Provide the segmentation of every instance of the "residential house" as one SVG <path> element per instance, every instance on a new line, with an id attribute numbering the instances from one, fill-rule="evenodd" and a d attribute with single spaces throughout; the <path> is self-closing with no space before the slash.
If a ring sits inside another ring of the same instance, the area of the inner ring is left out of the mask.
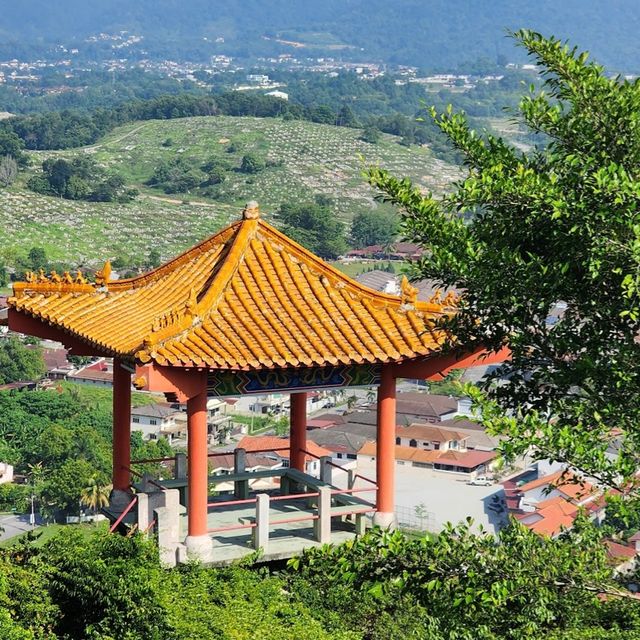
<path id="1" fill-rule="evenodd" d="M 231 422 L 232 416 L 227 414 L 230 406 L 226 400 L 218 397 L 211 397 L 207 399 L 207 424 L 208 440 L 209 444 L 220 445 L 226 444 L 231 433 Z M 178 410 L 174 417 L 176 425 L 174 438 L 185 438 L 187 433 L 187 421 L 186 404 L 175 403 L 171 405 L 174 409 Z"/>
<path id="2" fill-rule="evenodd" d="M 186 413 L 183 426 L 175 419 L 183 412 L 171 405 L 163 403 L 157 403 L 131 408 L 131 427 L 133 431 L 140 431 L 144 440 L 155 440 L 164 436 L 171 442 L 178 437 L 184 437 L 186 433 Z"/>
<path id="3" fill-rule="evenodd" d="M 362 248 L 349 251 L 345 254 L 347 258 L 400 260 L 402 261 L 419 259 L 422 255 L 424 251 L 422 247 L 414 243 L 406 242 L 397 242 L 389 246 L 377 245 L 373 245 Z"/>
<path id="4" fill-rule="evenodd" d="M 405 447 L 421 448 L 425 450 L 446 451 L 450 450 L 463 451 L 467 451 L 466 442 L 467 438 L 462 434 L 454 430 L 440 428 L 426 424 L 412 424 L 406 427 L 400 426 L 396 428 L 396 444 Z"/>
<path id="5" fill-rule="evenodd" d="M 86 384 L 94 386 L 111 388 L 113 385 L 113 362 L 109 359 L 102 359 L 66 376 L 69 381 L 81 384 Z"/>
<path id="6" fill-rule="evenodd" d="M 58 349 L 48 348 L 44 348 L 42 351 L 43 358 L 47 372 L 46 377 L 51 380 L 61 380 L 66 379 L 68 375 L 74 371 L 74 366 L 68 360 L 68 351 L 63 348 Z"/>
<path id="7" fill-rule="evenodd" d="M 614 567 L 614 574 L 621 576 L 629 576 L 635 573 L 638 565 L 638 550 L 631 538 L 627 544 L 622 542 L 606 539 L 604 543 L 607 550 L 607 559 L 610 565 Z"/>
<path id="8" fill-rule="evenodd" d="M 455 474 L 459 474 L 468 479 L 484 474 L 490 469 L 493 461 L 496 457 L 496 452 L 470 451 L 463 451 L 449 450 L 445 451 L 432 449 L 428 450 L 415 447 L 396 445 L 395 449 L 396 467 L 396 474 L 402 473 L 404 468 L 410 467 L 427 469 Z M 375 442 L 366 442 L 358 452 L 357 456 L 358 464 L 358 473 L 367 474 L 375 463 L 377 454 Z"/>
<path id="9" fill-rule="evenodd" d="M 261 454 L 257 454 L 247 453 L 245 459 L 245 471 L 250 472 L 262 471 L 281 468 L 285 466 L 282 459 L 277 459 Z M 233 454 L 211 456 L 209 463 L 209 467 L 210 473 L 218 475 L 227 475 L 235 472 L 235 458 Z M 272 478 L 258 478 L 249 481 L 250 488 L 255 491 L 262 491 L 272 489 L 277 485 L 276 479 Z M 233 482 L 216 484 L 216 490 L 221 492 L 234 490 Z"/>
<path id="10" fill-rule="evenodd" d="M 604 518 L 605 501 L 603 492 L 596 486 L 565 469 L 531 478 L 536 472 L 528 470 L 503 482 L 508 512 L 521 523 L 538 534 L 555 538 L 562 530 L 571 528 L 580 510 L 584 510 L 589 517 L 599 522 Z"/>
<path id="11" fill-rule="evenodd" d="M 248 453 L 255 452 L 259 452 L 264 456 L 273 460 L 281 461 L 283 467 L 288 467 L 290 463 L 289 452 L 290 443 L 289 438 L 274 436 L 245 436 L 238 443 L 236 448 L 243 449 Z M 319 458 L 326 456 L 331 457 L 332 452 L 318 445 L 311 441 L 307 441 L 306 451 L 309 453 L 305 455 L 305 473 L 319 478 L 320 468 Z"/>
<path id="12" fill-rule="evenodd" d="M 398 392 L 396 398 L 396 412 L 398 424 L 425 423 L 438 423 L 460 416 L 469 415 L 469 400 L 465 398 L 456 398 L 449 396 L 415 392 Z M 377 409 L 376 403 L 371 403 L 366 408 L 374 417 Z M 349 414 L 349 420 L 354 421 L 359 419 L 358 414 Z"/>

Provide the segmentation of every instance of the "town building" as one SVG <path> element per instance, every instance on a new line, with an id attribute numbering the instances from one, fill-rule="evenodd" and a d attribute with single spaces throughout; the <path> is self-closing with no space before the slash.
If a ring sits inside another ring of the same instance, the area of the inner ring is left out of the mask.
<path id="1" fill-rule="evenodd" d="M 281 91 L 277 90 L 273 90 L 266 93 L 267 96 L 269 96 L 281 99 L 287 101 L 289 100 L 289 96 L 288 93 Z"/>
<path id="2" fill-rule="evenodd" d="M 174 438 L 186 437 L 186 420 L 181 424 L 175 419 L 184 413 L 172 405 L 164 403 L 153 403 L 147 405 L 131 408 L 131 427 L 132 431 L 138 431 L 142 433 L 143 439 L 148 440 L 156 440 L 162 437 L 166 437 L 171 443 Z"/>
<path id="3" fill-rule="evenodd" d="M 402 446 L 395 446 L 396 475 L 402 474 L 405 467 L 410 467 L 461 475 L 465 480 L 489 473 L 498 452 L 465 451 L 424 449 Z M 377 456 L 375 442 L 366 442 L 358 452 L 357 457 L 358 467 L 358 473 L 364 475 L 374 471 Z"/>
<path id="4" fill-rule="evenodd" d="M 106 388 L 111 388 L 113 385 L 113 365 L 112 361 L 105 358 L 102 359 L 76 371 L 69 373 L 67 379 L 72 382 Z"/>
<path id="5" fill-rule="evenodd" d="M 290 446 L 290 439 L 285 437 L 271 436 L 245 436 L 240 440 L 236 446 L 237 449 L 244 449 L 247 453 L 256 452 L 260 452 L 263 457 L 280 463 L 282 467 L 291 467 Z M 317 445 L 313 442 L 308 442 L 305 448 L 304 467 L 305 473 L 317 478 L 320 471 L 320 458 L 327 456 L 331 456 L 331 451 Z"/>
<path id="6" fill-rule="evenodd" d="M 574 522 L 580 511 L 586 512 L 591 519 L 601 524 L 605 514 L 605 493 L 595 485 L 577 476 L 565 467 L 552 473 L 538 473 L 538 467 L 525 471 L 503 482 L 507 508 L 511 516 L 534 532 L 551 537 L 557 537 L 563 530 L 572 528 Z"/>

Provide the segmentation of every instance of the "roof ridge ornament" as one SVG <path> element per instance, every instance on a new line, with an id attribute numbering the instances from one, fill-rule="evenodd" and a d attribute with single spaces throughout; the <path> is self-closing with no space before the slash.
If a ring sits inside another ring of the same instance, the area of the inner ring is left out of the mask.
<path id="1" fill-rule="evenodd" d="M 110 280 L 111 272 L 112 270 L 110 260 L 107 260 L 101 270 L 95 273 L 95 281 L 98 286 L 102 286 L 107 285 Z"/>
<path id="2" fill-rule="evenodd" d="M 401 282 L 401 292 L 402 304 L 415 305 L 417 301 L 418 288 L 411 285 L 406 275 L 403 275 Z"/>
<path id="3" fill-rule="evenodd" d="M 242 213 L 242 218 L 245 220 L 252 220 L 260 218 L 260 213 L 259 206 L 258 202 L 254 200 L 247 203 Z"/>
<path id="4" fill-rule="evenodd" d="M 96 287 L 86 279 L 79 269 L 75 276 L 68 271 L 64 271 L 62 275 L 53 270 L 48 276 L 42 268 L 36 272 L 30 271 L 25 272 L 25 280 L 22 282 L 14 282 L 12 285 L 15 299 L 23 297 L 27 291 L 46 295 L 62 293 L 87 293 L 96 291 Z"/>

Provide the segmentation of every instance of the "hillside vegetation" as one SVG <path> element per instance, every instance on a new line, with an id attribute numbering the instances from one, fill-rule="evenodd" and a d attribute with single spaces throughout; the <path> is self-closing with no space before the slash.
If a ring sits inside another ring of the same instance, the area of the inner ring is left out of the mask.
<path id="1" fill-rule="evenodd" d="M 0 191 L 0 245 L 8 263 L 12 254 L 37 246 L 45 247 L 50 258 L 80 263 L 118 255 L 128 256 L 155 248 L 166 258 L 191 245 L 237 217 L 245 201 L 257 199 L 267 215 L 283 203 L 311 201 L 317 193 L 332 198 L 335 211 L 347 221 L 358 212 L 375 207 L 373 193 L 361 174 L 366 165 L 379 164 L 398 174 L 409 176 L 420 186 L 440 192 L 458 175 L 458 169 L 434 158 L 426 147 L 404 147 L 395 136 L 383 135 L 375 145 L 360 140 L 361 130 L 283 119 L 217 116 L 137 122 L 116 129 L 96 145 L 67 151 L 29 153 L 31 167 L 13 187 Z M 33 193 L 25 185 L 29 176 L 38 172 L 42 161 L 48 158 L 72 158 L 87 153 L 99 164 L 122 175 L 128 186 L 136 187 L 142 194 L 131 204 L 75 201 Z M 194 174 L 197 183 L 185 192 L 167 192 L 161 185 L 154 187 L 148 184 L 162 163 L 171 166 L 178 163 Z M 219 184 L 204 186 L 210 177 L 205 166 L 222 167 L 223 179 Z M 257 159 L 260 167 L 254 172 L 242 171 L 242 162 L 247 155 Z"/>

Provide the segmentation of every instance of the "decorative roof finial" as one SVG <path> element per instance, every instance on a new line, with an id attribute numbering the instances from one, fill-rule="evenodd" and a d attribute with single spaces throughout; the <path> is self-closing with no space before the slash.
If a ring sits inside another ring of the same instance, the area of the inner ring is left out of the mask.
<path id="1" fill-rule="evenodd" d="M 107 260 L 104 265 L 103 269 L 95 273 L 95 281 L 97 285 L 102 286 L 107 284 L 110 280 L 111 271 L 112 271 L 110 260 Z"/>
<path id="2" fill-rule="evenodd" d="M 247 220 L 248 219 L 258 219 L 260 216 L 259 205 L 257 201 L 249 201 L 246 205 L 243 211 L 243 219 Z"/>

